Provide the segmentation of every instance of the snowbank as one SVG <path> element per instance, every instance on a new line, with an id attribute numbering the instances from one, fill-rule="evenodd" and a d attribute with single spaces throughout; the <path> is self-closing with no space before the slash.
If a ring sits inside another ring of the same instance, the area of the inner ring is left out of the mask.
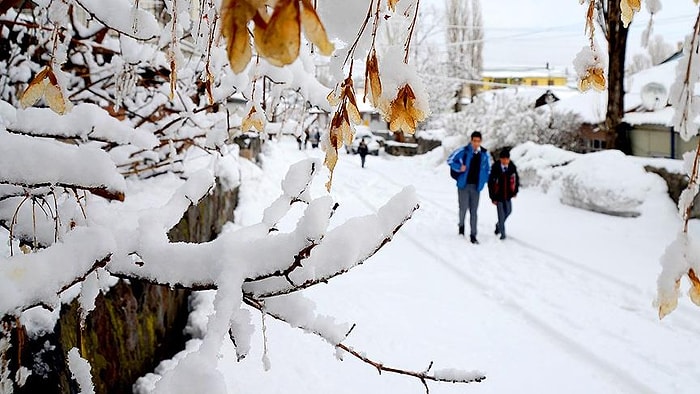
<path id="1" fill-rule="evenodd" d="M 659 190 L 663 188 L 659 178 L 645 171 L 643 162 L 627 156 L 618 151 L 605 151 L 587 154 L 579 154 L 560 149 L 550 145 L 539 145 L 529 142 L 513 148 L 511 158 L 517 164 L 522 186 L 540 187 L 544 192 L 555 186 L 559 191 L 561 203 L 592 211 L 616 216 L 635 217 L 641 214 L 641 207 L 651 190 Z"/>
<path id="2" fill-rule="evenodd" d="M 579 154 L 561 149 L 551 145 L 539 145 L 532 142 L 528 142 L 517 146 L 511 150 L 511 158 L 517 166 L 520 179 L 521 185 L 525 187 L 540 187 L 543 191 L 547 191 L 552 183 L 561 178 L 565 166 L 573 161 L 581 155 Z"/>

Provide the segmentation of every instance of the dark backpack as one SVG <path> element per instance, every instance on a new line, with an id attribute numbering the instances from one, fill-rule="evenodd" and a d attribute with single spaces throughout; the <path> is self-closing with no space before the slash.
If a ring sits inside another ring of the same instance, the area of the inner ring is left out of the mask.
<path id="1" fill-rule="evenodd" d="M 462 172 L 454 171 L 450 165 L 450 175 L 454 180 L 458 180 L 459 176 L 463 173 Z M 466 160 L 466 155 L 467 151 L 466 148 L 459 148 L 462 149 L 462 161 L 465 162 Z M 451 157 L 451 161 L 455 161 L 456 159 L 457 154 L 459 150 L 452 153 Z"/>

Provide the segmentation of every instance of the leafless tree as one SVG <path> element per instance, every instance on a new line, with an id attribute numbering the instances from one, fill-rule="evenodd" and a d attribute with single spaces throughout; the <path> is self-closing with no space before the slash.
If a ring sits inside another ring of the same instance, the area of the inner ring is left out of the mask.
<path id="1" fill-rule="evenodd" d="M 448 61 L 451 71 L 451 76 L 466 81 L 479 80 L 483 67 L 483 27 L 481 11 L 481 5 L 479 0 L 446 0 L 445 8 L 447 24 L 447 34 L 446 32 L 448 55 Z M 478 85 L 464 82 L 454 94 L 458 98 L 466 95 L 471 98 L 476 94 Z M 459 100 L 455 109 L 459 110 Z"/>

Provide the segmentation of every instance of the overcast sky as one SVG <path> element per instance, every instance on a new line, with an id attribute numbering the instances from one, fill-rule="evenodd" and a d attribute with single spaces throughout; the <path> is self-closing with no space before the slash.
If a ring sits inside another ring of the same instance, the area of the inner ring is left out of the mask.
<path id="1" fill-rule="evenodd" d="M 577 0 L 481 0 L 485 30 L 484 57 L 484 64 L 486 68 L 511 65 L 544 65 L 548 62 L 554 66 L 571 68 L 572 61 L 576 54 L 587 42 L 584 32 L 584 20 L 586 7 Z M 663 8 L 655 17 L 655 33 L 663 35 L 666 41 L 675 44 L 680 41 L 691 31 L 697 14 L 698 6 L 691 0 L 662 0 Z M 631 27 L 628 43 L 628 55 L 643 51 L 640 46 L 641 34 L 649 21 L 649 14 L 643 6 L 642 12 L 636 15 Z M 445 0 L 424 0 L 427 7 L 444 7 Z M 605 44 L 604 38 L 601 34 L 598 39 L 601 46 Z"/>

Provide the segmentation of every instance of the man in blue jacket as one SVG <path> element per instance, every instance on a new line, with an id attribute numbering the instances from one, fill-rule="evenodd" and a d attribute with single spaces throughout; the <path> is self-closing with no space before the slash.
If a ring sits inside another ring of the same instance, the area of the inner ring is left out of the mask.
<path id="1" fill-rule="evenodd" d="M 470 217 L 470 240 L 472 244 L 478 244 L 477 235 L 477 212 L 480 194 L 489 179 L 490 168 L 488 151 L 481 146 L 482 134 L 478 131 L 471 133 L 471 142 L 461 149 L 459 149 L 451 154 L 447 161 L 453 171 L 459 173 L 456 179 L 456 183 L 458 191 L 459 217 L 459 234 L 464 236 L 466 210 L 469 209 Z"/>

